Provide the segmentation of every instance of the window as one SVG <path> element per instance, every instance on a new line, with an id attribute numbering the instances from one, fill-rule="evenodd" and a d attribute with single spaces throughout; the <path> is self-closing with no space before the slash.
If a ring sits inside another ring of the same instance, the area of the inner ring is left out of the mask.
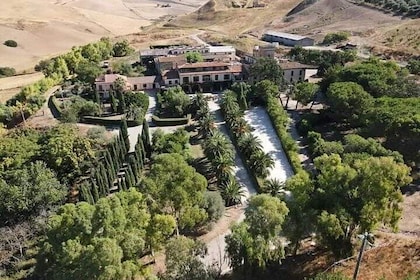
<path id="1" fill-rule="evenodd" d="M 291 76 L 290 81 L 291 82 L 293 82 L 293 78 Z"/>
<path id="2" fill-rule="evenodd" d="M 292 77 L 294 75 L 294 71 L 292 69 L 291 74 Z"/>
<path id="3" fill-rule="evenodd" d="M 138 90 L 138 87 L 135 83 L 134 88 L 134 90 Z"/>
<path id="4" fill-rule="evenodd" d="M 219 79 L 219 75 L 215 75 L 214 79 L 216 80 L 214 81 L 218 81 Z"/>
<path id="5" fill-rule="evenodd" d="M 172 83 L 172 81 L 170 79 L 168 83 L 169 83 L 170 86 Z"/>
<path id="6" fill-rule="evenodd" d="M 111 83 L 110 88 L 111 89 L 113 89 L 113 85 Z"/>
<path id="7" fill-rule="evenodd" d="M 183 83 L 189 83 L 189 77 L 183 77 Z"/>
<path id="8" fill-rule="evenodd" d="M 99 85 L 99 91 L 103 91 L 103 86 L 101 85 Z"/>
<path id="9" fill-rule="evenodd" d="M 230 75 L 229 74 L 225 74 L 224 76 L 224 80 L 230 80 Z"/>
<path id="10" fill-rule="evenodd" d="M 211 81 L 211 79 L 210 75 L 203 75 L 203 81 L 207 82 Z"/>
<path id="11" fill-rule="evenodd" d="M 199 82 L 199 76 L 193 76 L 193 82 Z"/>
<path id="12" fill-rule="evenodd" d="M 303 73 L 303 70 L 300 70 L 299 73 L 300 77 Z"/>
<path id="13" fill-rule="evenodd" d="M 177 80 L 175 80 L 175 84 L 179 84 L 179 81 Z"/>
<path id="14" fill-rule="evenodd" d="M 147 88 L 147 84 L 143 84 L 143 88 Z"/>

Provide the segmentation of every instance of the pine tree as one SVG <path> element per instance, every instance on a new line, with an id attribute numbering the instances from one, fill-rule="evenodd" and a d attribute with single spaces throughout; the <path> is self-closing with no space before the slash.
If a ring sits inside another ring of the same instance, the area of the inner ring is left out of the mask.
<path id="1" fill-rule="evenodd" d="M 125 118 L 124 118 L 121 123 L 120 129 L 122 138 L 124 142 L 126 148 L 126 152 L 128 152 L 130 148 L 130 144 L 128 130 L 127 122 Z"/>

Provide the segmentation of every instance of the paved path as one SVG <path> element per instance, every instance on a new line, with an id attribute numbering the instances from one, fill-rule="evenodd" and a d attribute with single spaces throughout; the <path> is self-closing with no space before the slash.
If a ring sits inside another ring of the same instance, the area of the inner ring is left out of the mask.
<path id="1" fill-rule="evenodd" d="M 269 179 L 277 179 L 283 182 L 285 181 L 294 174 L 286 155 L 283 149 L 280 141 L 273 126 L 266 110 L 262 107 L 255 107 L 245 112 L 245 119 L 248 123 L 253 129 L 252 134 L 258 138 L 261 142 L 263 147 L 264 152 L 269 154 L 273 159 L 275 163 L 274 167 L 270 171 Z"/>
<path id="2" fill-rule="evenodd" d="M 222 273 L 226 273 L 231 270 L 227 259 L 225 256 L 225 246 L 226 248 L 225 238 L 230 232 L 229 226 L 233 223 L 242 221 L 245 218 L 244 213 L 246 207 L 247 201 L 251 195 L 256 194 L 256 191 L 252 184 L 252 180 L 247 171 L 242 161 L 237 152 L 235 152 L 235 163 L 234 174 L 238 181 L 238 182 L 242 184 L 245 195 L 242 200 L 243 204 L 238 209 L 235 215 L 233 215 L 221 222 L 228 226 L 220 232 L 210 240 L 206 240 L 208 251 L 208 253 L 204 259 L 204 264 L 209 265 L 217 264 L 217 266 L 221 268 Z M 220 96 L 213 95 L 217 100 L 209 100 L 208 102 L 210 110 L 216 117 L 216 125 L 219 131 L 221 132 L 230 139 L 226 125 L 220 110 L 219 101 Z"/>
<path id="3" fill-rule="evenodd" d="M 59 122 L 55 117 L 51 111 L 48 104 L 49 104 L 49 97 L 55 92 L 61 88 L 61 86 L 55 86 L 48 90 L 44 93 L 44 97 L 46 100 L 43 105 L 36 113 L 31 116 L 26 120 L 26 124 L 31 127 L 35 128 L 48 127 L 57 125 Z M 24 125 L 23 121 L 20 125 Z"/>

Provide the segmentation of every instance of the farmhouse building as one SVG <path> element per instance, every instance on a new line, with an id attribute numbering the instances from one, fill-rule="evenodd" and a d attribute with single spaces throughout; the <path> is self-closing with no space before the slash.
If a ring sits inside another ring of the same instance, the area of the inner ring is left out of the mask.
<path id="1" fill-rule="evenodd" d="M 274 31 L 267 31 L 263 34 L 262 38 L 264 41 L 271 42 L 276 42 L 283 45 L 288 46 L 313 46 L 314 44 L 314 39 L 307 37 L 295 34 L 286 33 Z"/>
<path id="2" fill-rule="evenodd" d="M 127 77 L 122 75 L 116 74 L 106 74 L 102 75 L 95 79 L 95 87 L 98 92 L 103 94 L 104 98 L 107 98 L 109 95 L 109 91 L 113 89 L 114 85 L 118 78 L 124 81 L 125 89 L 126 90 L 140 91 L 143 90 L 150 90 L 158 88 L 159 84 L 156 76 L 132 77 Z"/>
<path id="3" fill-rule="evenodd" d="M 200 91 L 204 91 L 221 90 L 229 86 L 233 82 L 242 79 L 242 64 L 238 63 L 229 63 L 212 61 L 214 62 L 185 63 L 181 65 L 177 65 L 171 69 L 166 69 L 161 72 L 162 80 L 162 84 L 169 87 L 177 85 L 181 85 L 185 91 L 190 93 Z"/>
<path id="4" fill-rule="evenodd" d="M 283 76 L 285 81 L 287 82 L 294 83 L 299 82 L 306 81 L 310 78 L 308 77 L 314 76 L 316 73 L 317 75 L 318 67 L 316 66 L 302 64 L 298 62 L 292 62 L 288 61 L 286 62 L 280 62 L 279 64 L 283 71 Z"/>

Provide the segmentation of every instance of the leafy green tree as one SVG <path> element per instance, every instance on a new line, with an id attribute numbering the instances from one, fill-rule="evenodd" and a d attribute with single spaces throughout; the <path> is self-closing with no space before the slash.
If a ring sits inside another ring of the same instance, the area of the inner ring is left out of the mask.
<path id="1" fill-rule="evenodd" d="M 102 59 L 101 54 L 95 46 L 94 44 L 87 44 L 81 48 L 81 55 L 86 59 L 89 61 L 97 63 Z"/>
<path id="2" fill-rule="evenodd" d="M 0 136 L 0 170 L 2 174 L 6 171 L 11 171 L 17 169 L 21 169 L 39 155 L 41 147 L 39 141 L 40 133 L 32 129 L 27 128 L 23 129 L 19 129 L 12 131 L 5 135 Z"/>
<path id="3" fill-rule="evenodd" d="M 312 206 L 312 198 L 311 196 L 314 190 L 314 185 L 307 172 L 301 171 L 286 181 L 284 188 L 288 191 L 290 191 L 293 199 L 287 199 L 286 204 L 289 209 L 289 213 L 284 224 L 284 233 L 291 242 L 292 252 L 295 256 L 301 245 L 301 241 L 309 234 L 314 231 L 315 224 L 313 222 L 316 218 L 316 213 Z"/>
<path id="4" fill-rule="evenodd" d="M 102 73 L 102 69 L 95 63 L 87 61 L 81 61 L 77 66 L 75 69 L 75 74 L 77 74 L 77 77 L 79 81 L 89 84 L 93 85 L 94 82 L 97 77 Z"/>
<path id="5" fill-rule="evenodd" d="M 187 60 L 188 63 L 191 63 L 202 62 L 204 59 L 201 53 L 197 52 L 193 51 L 195 52 L 187 52 L 185 56 Z"/>
<path id="6" fill-rule="evenodd" d="M 211 279 L 207 270 L 206 266 L 199 260 L 206 255 L 207 249 L 204 243 L 182 236 L 177 236 L 170 240 L 166 246 L 165 250 L 166 256 L 165 265 L 166 263 L 166 271 L 163 277 L 166 280 L 209 280 Z"/>
<path id="7" fill-rule="evenodd" d="M 116 57 L 123 57 L 129 55 L 134 52 L 134 49 L 131 48 L 127 40 L 122 40 L 124 41 L 117 42 L 114 44 L 113 49 L 113 56 Z"/>
<path id="8" fill-rule="evenodd" d="M 298 103 L 301 103 L 304 107 L 312 101 L 314 101 L 315 96 L 318 90 L 318 86 L 316 84 L 305 82 L 301 82 L 303 83 L 298 83 L 296 86 L 296 90 L 293 97 L 297 100 L 296 108 L 297 110 Z"/>
<path id="9" fill-rule="evenodd" d="M 165 134 L 161 129 L 155 131 L 152 136 L 152 141 L 153 151 L 158 154 L 167 153 L 177 153 L 181 155 L 187 160 L 190 156 L 190 146 L 189 142 L 190 136 L 188 132 L 185 129 L 181 128 L 174 132 Z"/>
<path id="10" fill-rule="evenodd" d="M 321 242 L 331 249 L 336 256 L 345 256 L 352 253 L 352 247 L 351 238 L 358 232 L 370 232 L 382 224 L 396 229 L 402 211 L 400 205 L 402 198 L 400 187 L 408 184 L 411 180 L 409 168 L 401 163 L 396 163 L 393 158 L 387 157 L 377 158 L 373 157 L 354 161 L 351 165 L 343 163 L 339 155 L 334 154 L 329 156 L 325 155 L 315 159 L 314 163 L 318 171 L 316 178 L 317 187 L 315 200 L 320 210 L 318 217 L 318 229 Z"/>
<path id="11" fill-rule="evenodd" d="M 30 164 L 25 168 L 9 172 L 6 179 L 0 181 L 0 194 L 2 198 L 0 205 L 0 225 L 11 224 L 34 217 L 38 216 L 41 212 L 50 210 L 56 206 L 60 205 L 64 200 L 67 193 L 66 187 L 61 184 L 56 177 L 55 173 L 44 164 L 46 163 L 39 161 Z"/>
<path id="12" fill-rule="evenodd" d="M 277 85 L 271 81 L 266 79 L 267 80 L 262 80 L 255 85 L 254 88 L 254 102 L 265 105 L 270 97 L 278 97 L 279 95 L 279 89 Z"/>
<path id="13" fill-rule="evenodd" d="M 194 229 L 198 225 L 202 224 L 207 218 L 207 214 L 201 206 L 203 203 L 204 195 L 207 185 L 206 179 L 201 175 L 195 171 L 195 169 L 187 164 L 181 155 L 177 154 L 163 154 L 156 156 L 152 165 L 149 176 L 144 181 L 145 192 L 151 196 L 157 203 L 155 206 L 159 208 L 155 210 L 174 216 L 177 222 L 177 228 L 188 230 Z M 165 205 L 165 207 L 160 206 Z"/>
<path id="14" fill-rule="evenodd" d="M 283 72 L 281 68 L 277 62 L 274 58 L 259 58 L 255 63 L 251 65 L 250 70 L 250 75 L 253 82 L 255 83 L 259 82 L 263 80 L 268 80 L 272 82 L 276 85 L 281 85 L 283 82 Z"/>
<path id="15" fill-rule="evenodd" d="M 59 178 L 63 180 L 73 180 L 77 175 L 84 174 L 90 168 L 89 164 L 94 158 L 94 152 L 92 149 L 92 145 L 90 140 L 79 135 L 76 127 L 69 125 L 62 125 L 55 127 L 45 133 L 40 140 L 42 144 L 42 158 L 45 160 L 49 167 L 57 172 Z"/>
<path id="16" fill-rule="evenodd" d="M 157 95 L 159 109 L 162 114 L 166 114 L 171 116 L 178 117 L 184 116 L 187 112 L 188 107 L 190 106 L 191 102 L 190 98 L 185 93 L 180 86 L 175 86 L 177 87 L 172 87 L 167 90 L 162 92 Z"/>
<path id="17" fill-rule="evenodd" d="M 204 202 L 203 206 L 206 210 L 208 217 L 209 222 L 215 222 L 221 218 L 225 210 L 223 198 L 221 196 L 219 192 L 213 191 L 207 191 L 204 195 Z"/>
<path id="18" fill-rule="evenodd" d="M 232 233 L 226 237 L 227 248 L 226 249 L 231 262 L 231 265 L 234 271 L 238 272 L 242 271 L 246 279 L 248 275 L 257 275 L 258 271 L 266 269 L 271 264 L 278 263 L 284 256 L 284 251 L 279 236 L 283 223 L 288 212 L 286 205 L 277 198 L 265 194 L 254 196 L 250 198 L 249 205 L 245 212 L 245 221 L 232 227 Z"/>
<path id="19" fill-rule="evenodd" d="M 120 192 L 110 197 L 100 199 L 94 206 L 83 202 L 76 204 L 65 204 L 56 214 L 49 218 L 45 239 L 41 243 L 36 270 L 36 275 L 43 278 L 54 279 L 132 279 L 144 275 L 144 266 L 137 259 L 148 251 L 146 244 L 148 228 L 151 224 L 151 220 L 144 197 L 133 188 L 126 192 Z"/>
<path id="20" fill-rule="evenodd" d="M 373 100 L 371 96 L 359 85 L 353 82 L 338 82 L 330 85 L 327 92 L 328 103 L 330 104 L 331 108 L 335 115 L 339 118 L 344 118 L 349 121 L 354 122 L 358 120 L 363 114 L 365 114 L 372 104 Z"/>

